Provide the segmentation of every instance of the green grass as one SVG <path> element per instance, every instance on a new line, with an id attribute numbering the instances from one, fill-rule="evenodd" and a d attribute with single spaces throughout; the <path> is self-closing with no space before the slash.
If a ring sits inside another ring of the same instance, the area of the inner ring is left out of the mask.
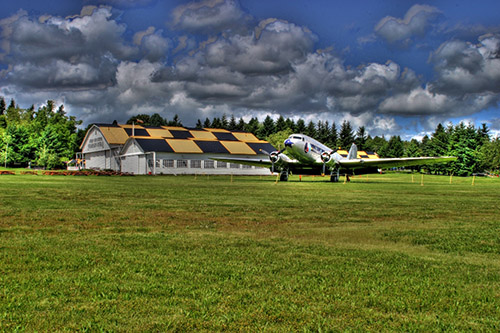
<path id="1" fill-rule="evenodd" d="M 226 176 L 140 177 L 77 177 L 29 175 L 0 176 L 0 330 L 52 331 L 57 330 L 123 331 L 138 330 L 154 331 L 229 330 L 308 331 L 367 330 L 430 331 L 453 330 L 498 331 L 500 327 L 500 179 L 485 178 L 457 178 L 424 176 L 424 187 L 419 175 L 399 174 L 353 177 L 351 183 L 330 183 L 319 177 L 291 177 L 291 182 L 275 184 L 275 177 L 233 177 Z"/>

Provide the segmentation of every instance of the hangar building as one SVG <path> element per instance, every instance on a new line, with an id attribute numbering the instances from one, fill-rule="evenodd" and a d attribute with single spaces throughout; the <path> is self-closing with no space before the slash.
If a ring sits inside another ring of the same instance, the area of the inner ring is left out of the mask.
<path id="1" fill-rule="evenodd" d="M 82 152 L 81 158 L 85 161 L 84 167 L 90 169 L 107 169 L 136 174 L 223 174 L 246 175 L 269 175 L 270 171 L 265 168 L 215 161 L 210 158 L 217 157 L 221 158 L 231 156 L 254 159 L 258 156 L 267 161 L 269 157 L 262 150 L 270 152 L 276 149 L 266 141 L 260 140 L 250 133 L 207 128 L 203 129 L 194 129 L 166 126 L 157 127 L 133 125 L 107 124 L 94 124 L 88 131 L 80 147 Z"/>

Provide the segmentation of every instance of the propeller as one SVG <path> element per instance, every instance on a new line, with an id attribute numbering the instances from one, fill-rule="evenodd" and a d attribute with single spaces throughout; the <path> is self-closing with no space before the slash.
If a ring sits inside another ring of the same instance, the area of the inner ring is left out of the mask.
<path id="1" fill-rule="evenodd" d="M 326 163 L 330 161 L 331 160 L 331 156 L 332 152 L 323 152 L 321 155 L 321 160 L 323 161 L 322 174 L 323 175 L 325 175 L 326 171 Z"/>
<path id="2" fill-rule="evenodd" d="M 259 150 L 268 155 L 272 164 L 271 168 L 271 172 L 274 173 L 274 167 L 275 163 L 279 161 L 280 157 L 278 156 L 287 149 L 286 148 L 285 146 L 283 149 L 269 153 L 266 151 L 262 149 Z"/>

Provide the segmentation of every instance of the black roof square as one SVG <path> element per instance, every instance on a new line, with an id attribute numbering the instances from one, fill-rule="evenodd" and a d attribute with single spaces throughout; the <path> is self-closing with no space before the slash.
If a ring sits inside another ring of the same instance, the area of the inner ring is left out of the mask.
<path id="1" fill-rule="evenodd" d="M 150 152 L 154 151 L 159 152 L 174 152 L 174 151 L 167 142 L 163 139 L 136 139 L 137 142 L 145 152 Z"/>
<path id="2" fill-rule="evenodd" d="M 195 140 L 195 142 L 200 148 L 204 153 L 229 153 L 227 149 L 218 141 L 209 141 Z"/>
<path id="3" fill-rule="evenodd" d="M 232 133 L 220 132 L 212 132 L 217 138 L 218 140 L 225 141 L 238 141 L 238 140 Z"/>
<path id="4" fill-rule="evenodd" d="M 246 144 L 253 150 L 258 154 L 265 154 L 262 150 L 267 151 L 267 153 L 270 153 L 277 150 L 277 149 L 270 144 L 268 143 L 257 143 L 247 142 Z"/>
<path id="5" fill-rule="evenodd" d="M 150 136 L 148 132 L 144 129 L 140 128 L 135 128 L 134 131 L 134 136 Z M 132 136 L 132 128 L 125 128 L 125 130 L 128 135 L 128 136 Z"/>
<path id="6" fill-rule="evenodd" d="M 191 138 L 193 137 L 191 133 L 189 131 L 185 130 L 169 130 L 169 131 L 173 136 L 176 139 L 184 139 Z"/>

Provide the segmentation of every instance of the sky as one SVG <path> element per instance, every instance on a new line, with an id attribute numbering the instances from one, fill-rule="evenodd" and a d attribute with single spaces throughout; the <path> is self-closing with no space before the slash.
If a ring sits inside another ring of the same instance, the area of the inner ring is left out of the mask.
<path id="1" fill-rule="evenodd" d="M 39 107 L 51 99 L 86 125 L 95 122 L 124 122 L 133 115 L 158 113 L 169 120 L 177 113 L 185 126 L 194 126 L 197 120 L 223 116 L 248 119 L 255 117 L 262 121 L 266 116 L 335 122 L 338 128 L 347 119 L 355 129 L 364 125 L 369 135 L 400 135 L 403 139 L 420 138 L 433 132 L 437 124 L 466 122 L 479 126 L 486 122 L 493 137 L 500 133 L 500 4 L 497 0 L 462 1 L 282 0 L 208 0 L 204 1 L 156 0 L 25 0 L 3 1 L 0 16 L 0 94 L 8 103 L 12 97 L 22 107 Z"/>

